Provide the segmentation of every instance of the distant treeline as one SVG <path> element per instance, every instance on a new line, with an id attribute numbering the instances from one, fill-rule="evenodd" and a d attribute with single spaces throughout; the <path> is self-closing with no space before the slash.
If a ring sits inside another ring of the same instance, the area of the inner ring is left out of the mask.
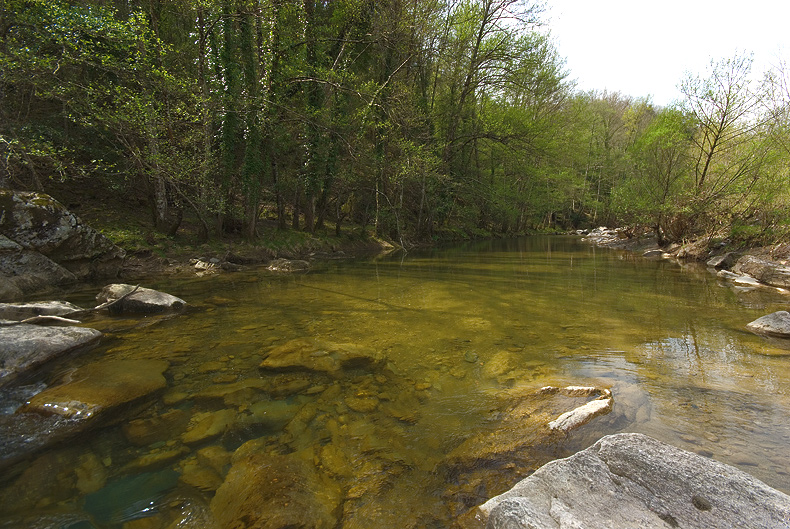
<path id="1" fill-rule="evenodd" d="M 0 187 L 45 190 L 50 179 L 146 198 L 157 230 L 175 234 L 185 214 L 201 225 L 204 238 L 234 228 L 254 239 L 264 218 L 283 229 L 324 230 L 349 222 L 406 243 L 451 234 L 462 236 L 575 228 L 603 224 L 647 227 L 668 242 L 706 234 L 769 242 L 787 234 L 789 217 L 790 97 L 786 68 L 754 77 L 748 55 L 712 62 L 709 71 L 679 81 L 685 99 L 667 108 L 614 93 L 581 93 L 575 89 L 551 38 L 542 30 L 539 4 L 517 0 L 93 0 L 4 0 L 0 14 Z"/>

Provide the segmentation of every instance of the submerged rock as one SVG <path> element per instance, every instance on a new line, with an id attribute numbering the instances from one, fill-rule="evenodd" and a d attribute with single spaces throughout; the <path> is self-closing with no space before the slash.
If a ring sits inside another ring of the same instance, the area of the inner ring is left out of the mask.
<path id="1" fill-rule="evenodd" d="M 103 288 L 96 298 L 98 302 L 105 303 L 114 301 L 123 298 L 123 300 L 109 307 L 109 311 L 114 314 L 129 313 L 140 313 L 147 314 L 181 310 L 186 306 L 186 302 L 178 297 L 151 289 L 124 284 L 111 284 Z"/>
<path id="2" fill-rule="evenodd" d="M 507 492 L 491 499 L 479 508 L 481 519 L 487 519 L 486 529 L 522 528 L 543 529 L 565 527 L 579 529 L 607 527 L 613 529 L 681 527 L 687 529 L 703 529 L 718 527 L 785 528 L 790 520 L 790 497 L 735 468 L 698 455 L 667 445 L 641 434 L 618 434 L 602 438 L 595 445 L 568 458 L 548 463 Z"/>
<path id="3" fill-rule="evenodd" d="M 790 337 L 790 312 L 784 311 L 780 311 L 764 316 L 747 324 L 747 329 L 758 334 L 765 334 L 780 337 Z"/>
<path id="4" fill-rule="evenodd" d="M 181 440 L 186 444 L 197 444 L 219 436 L 225 433 L 236 420 L 237 411 L 230 409 L 224 409 L 213 412 L 207 412 L 199 414 L 192 418 L 186 432 L 182 435 Z"/>
<path id="5" fill-rule="evenodd" d="M 252 453 L 234 459 L 233 465 L 211 502 L 211 507 L 220 529 L 242 528 L 249 529 L 280 529 L 289 527 L 308 529 L 331 528 L 337 525 L 338 513 L 341 502 L 341 491 L 337 484 L 316 472 L 314 466 L 292 457 L 266 454 L 251 451 Z M 245 452 L 243 445 L 238 451 Z"/>
<path id="6" fill-rule="evenodd" d="M 448 488 L 446 495 L 458 505 L 457 511 L 469 508 L 478 503 L 481 495 L 487 497 L 505 490 L 512 485 L 513 476 L 529 473 L 548 461 L 557 457 L 560 444 L 572 430 L 581 426 L 596 416 L 608 413 L 612 406 L 611 394 L 606 390 L 599 388 L 572 386 L 567 388 L 547 387 L 536 390 L 517 389 L 505 395 L 506 402 L 514 402 L 501 415 L 499 421 L 490 428 L 469 437 L 449 453 L 437 468 L 454 486 Z M 595 410 L 586 409 L 595 405 Z"/>
<path id="7" fill-rule="evenodd" d="M 44 448 L 55 445 L 91 428 L 113 423 L 124 419 L 129 405 L 134 412 L 136 403 L 148 404 L 145 400 L 147 396 L 165 387 L 166 381 L 162 374 L 168 366 L 168 362 L 161 360 L 120 360 L 87 365 L 69 373 L 69 382 L 43 390 L 32 396 L 12 414 L 0 414 L 0 470 Z"/>
<path id="8" fill-rule="evenodd" d="M 71 351 L 96 344 L 102 336 L 101 332 L 93 329 L 77 327 L 48 327 L 26 324 L 15 324 L 13 325 L 0 325 L 0 387 L 4 386 L 20 375 L 38 367 L 50 360 Z"/>
<path id="9" fill-rule="evenodd" d="M 517 389 L 516 395 L 506 395 L 506 399 L 515 401 L 504 414 L 495 428 L 469 437 L 448 455 L 442 466 L 453 469 L 471 469 L 511 464 L 513 460 L 526 456 L 535 447 L 546 446 L 556 441 L 562 435 L 589 422 L 592 418 L 610 412 L 613 400 L 609 390 L 592 387 L 571 386 L 564 388 L 550 387 L 524 393 Z"/>
<path id="10" fill-rule="evenodd" d="M 386 360 L 383 354 L 374 350 L 353 344 L 338 344 L 303 338 L 292 340 L 272 350 L 259 366 L 263 369 L 269 371 L 314 371 L 335 375 L 347 369 L 375 369 L 383 366 Z"/>

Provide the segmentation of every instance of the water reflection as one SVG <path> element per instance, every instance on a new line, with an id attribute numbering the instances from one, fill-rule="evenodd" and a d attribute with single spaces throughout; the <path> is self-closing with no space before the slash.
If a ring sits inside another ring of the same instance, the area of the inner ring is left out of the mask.
<path id="1" fill-rule="evenodd" d="M 742 331 L 746 323 L 787 302 L 781 294 L 768 290 L 745 291 L 730 287 L 705 270 L 595 248 L 568 237 L 539 237 L 505 241 L 484 241 L 379 260 L 317 263 L 309 274 L 281 276 L 258 270 L 171 282 L 154 279 L 148 284 L 190 301 L 191 311 L 176 318 L 117 319 L 98 316 L 85 323 L 108 333 L 100 347 L 64 364 L 69 370 L 104 361 L 167 359 L 167 390 L 150 398 L 147 409 L 125 418 L 124 424 L 81 434 L 80 442 L 51 449 L 8 471 L 0 503 L 1 526 L 61 527 L 130 528 L 144 519 L 148 527 L 209 527 L 221 500 L 236 505 L 227 491 L 241 468 L 258 465 L 262 453 L 272 475 L 289 475 L 322 490 L 320 506 L 297 494 L 292 500 L 304 513 L 339 521 L 340 526 L 415 527 L 447 526 L 467 508 L 515 482 L 526 469 L 498 463 L 497 470 L 461 476 L 449 467 L 447 456 L 473 436 L 496 429 L 513 404 L 504 397 L 548 385 L 588 384 L 613 388 L 615 409 L 569 436 L 524 456 L 526 466 L 568 454 L 611 432 L 637 431 L 740 467 L 780 489 L 790 492 L 790 476 L 784 471 L 790 452 L 787 348 Z M 266 357 L 301 340 L 311 340 L 315 360 L 343 351 L 386 358 L 373 369 L 268 371 L 259 367 Z M 58 366 L 29 385 L 37 391 L 54 381 Z M 3 421 L 12 421 L 17 396 L 5 397 Z M 255 500 L 267 506 L 285 492 L 275 487 Z M 88 306 L 94 291 L 85 290 L 68 300 Z"/>

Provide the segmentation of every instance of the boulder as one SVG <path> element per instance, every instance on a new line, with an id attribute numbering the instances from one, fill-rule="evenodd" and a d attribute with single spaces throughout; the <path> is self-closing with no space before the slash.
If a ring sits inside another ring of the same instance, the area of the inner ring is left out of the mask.
<path id="1" fill-rule="evenodd" d="M 4 293 L 17 298 L 18 291 L 25 295 L 41 289 L 81 279 L 87 279 L 117 275 L 126 253 L 97 231 L 83 224 L 80 219 L 51 197 L 41 193 L 0 190 L 0 274 L 13 286 Z"/>
<path id="2" fill-rule="evenodd" d="M 335 375 L 347 369 L 375 369 L 383 366 L 386 361 L 384 355 L 377 351 L 353 344 L 338 344 L 304 338 L 292 340 L 271 350 L 259 366 L 263 369 L 269 371 L 303 371 L 320 372 Z"/>
<path id="3" fill-rule="evenodd" d="M 114 314 L 131 313 L 140 313 L 145 314 L 160 313 L 170 311 L 177 311 L 183 309 L 186 305 L 185 301 L 172 295 L 151 289 L 125 284 L 112 284 L 104 287 L 96 298 L 99 303 L 107 303 L 123 298 L 123 300 L 109 307 L 110 312 Z"/>
<path id="4" fill-rule="evenodd" d="M 541 529 L 573 528 L 581 529 L 605 527 L 609 529 L 665 529 L 672 526 L 690 529 L 719 527 L 786 528 L 790 519 L 790 497 L 735 468 L 698 455 L 678 449 L 641 434 L 618 434 L 602 438 L 595 445 L 568 458 L 548 463 L 505 493 L 495 497 L 479 507 L 479 517 L 487 521 L 486 529 L 522 528 Z"/>
<path id="5" fill-rule="evenodd" d="M 210 503 L 219 529 L 244 528 L 248 529 L 317 528 L 331 528 L 337 525 L 341 501 L 341 491 L 337 484 L 319 475 L 313 465 L 293 457 L 266 454 L 250 450 L 250 454 L 234 458 L 233 465 Z M 244 444 L 238 452 L 245 452 Z"/>
<path id="6" fill-rule="evenodd" d="M 103 333 L 93 329 L 77 327 L 47 327 L 25 324 L 16 324 L 12 325 L 0 325 L 0 388 L 20 375 L 37 367 L 54 358 L 74 350 L 92 345 L 98 342 Z"/>
<path id="7" fill-rule="evenodd" d="M 786 288 L 790 288 L 790 266 L 786 266 L 780 263 L 752 255 L 745 255 L 738 260 L 733 267 L 733 271 L 737 273 L 752 276 L 761 283 L 777 287 Z"/>
<path id="8" fill-rule="evenodd" d="M 786 311 L 777 311 L 777 312 L 761 317 L 747 324 L 747 329 L 758 334 L 765 334 L 780 337 L 790 337 L 790 313 Z"/>
<path id="9" fill-rule="evenodd" d="M 720 255 L 715 256 L 709 259 L 706 263 L 708 267 L 720 270 L 725 269 L 723 270 L 729 269 L 734 265 L 738 257 L 738 254 L 731 252 L 727 252 L 727 253 Z"/>
<path id="10" fill-rule="evenodd" d="M 0 303 L 0 319 L 15 321 L 20 321 L 37 316 L 65 316 L 77 312 L 81 312 L 83 309 L 73 304 L 62 301 L 40 301 L 42 302 L 18 303 Z"/>

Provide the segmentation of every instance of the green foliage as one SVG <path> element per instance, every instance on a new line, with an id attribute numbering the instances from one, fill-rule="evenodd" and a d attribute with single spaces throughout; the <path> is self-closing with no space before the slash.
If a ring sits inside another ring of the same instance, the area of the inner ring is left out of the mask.
<path id="1" fill-rule="evenodd" d="M 186 210 L 206 235 L 213 221 L 221 237 L 234 230 L 250 238 L 273 237 L 269 221 L 319 232 L 331 221 L 339 231 L 347 221 L 404 243 L 437 237 L 568 229 L 608 223 L 648 226 L 667 241 L 720 231 L 744 238 L 769 238 L 782 232 L 788 192 L 790 100 L 786 71 L 773 72 L 768 91 L 750 81 L 748 57 L 713 63 L 706 76 L 690 76 L 683 84 L 688 100 L 680 107 L 667 109 L 616 93 L 575 93 L 552 39 L 537 30 L 541 9 L 538 2 L 480 0 L 407 2 L 356 0 L 201 0 L 193 3 L 152 0 L 127 2 L 6 0 L 0 8 L 0 84 L 0 185 L 43 188 L 51 179 L 132 192 L 150 203 L 156 229 L 174 234 Z M 119 236 L 133 245 L 137 235 Z"/>

